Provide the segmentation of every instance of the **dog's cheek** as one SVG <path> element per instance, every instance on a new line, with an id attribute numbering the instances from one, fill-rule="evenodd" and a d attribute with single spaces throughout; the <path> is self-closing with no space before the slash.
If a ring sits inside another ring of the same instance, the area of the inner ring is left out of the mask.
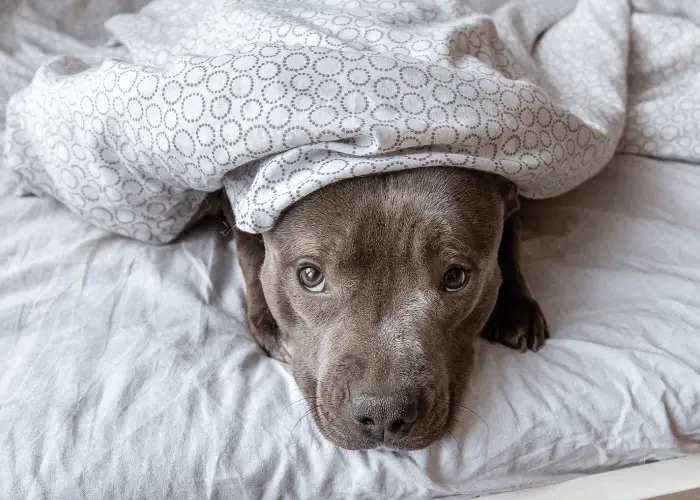
<path id="1" fill-rule="evenodd" d="M 471 304 L 463 308 L 461 314 L 459 309 L 453 311 L 450 326 L 446 325 L 446 331 L 451 340 L 446 343 L 449 347 L 447 356 L 448 362 L 448 383 L 450 397 L 460 397 L 472 370 L 475 340 L 480 334 L 494 309 L 498 296 L 501 279 L 497 266 L 490 266 L 482 271 L 478 291 Z"/>
<path id="2" fill-rule="evenodd" d="M 479 303 L 475 311 L 473 320 L 475 333 L 478 335 L 484 327 L 495 307 L 497 301 L 500 288 L 502 281 L 500 270 L 496 263 L 491 268 L 481 294 Z"/>
<path id="3" fill-rule="evenodd" d="M 452 330 L 453 337 L 458 340 L 468 337 L 472 339 L 479 335 L 490 315 L 496 303 L 501 282 L 500 272 L 497 265 L 488 262 L 488 265 L 482 266 L 473 286 L 464 297 L 458 299 L 447 307 L 448 313 L 444 316 L 446 331 Z"/>
<path id="4" fill-rule="evenodd" d="M 331 359 L 334 351 L 332 333 L 335 329 L 326 323 L 315 321 L 313 306 L 308 304 L 309 297 L 298 298 L 293 291 L 275 292 L 274 306 L 276 311 L 272 314 L 279 314 L 282 318 L 281 322 L 289 340 L 290 349 L 294 351 L 294 363 L 303 363 L 310 376 L 319 379 L 321 369 L 321 361 Z M 280 284 L 278 290 L 282 289 L 284 285 Z"/>
<path id="5" fill-rule="evenodd" d="M 285 337 L 289 337 L 294 328 L 297 319 L 287 293 L 284 281 L 284 276 L 278 268 L 273 256 L 267 253 L 260 270 L 260 281 L 264 296 L 269 309 Z"/>

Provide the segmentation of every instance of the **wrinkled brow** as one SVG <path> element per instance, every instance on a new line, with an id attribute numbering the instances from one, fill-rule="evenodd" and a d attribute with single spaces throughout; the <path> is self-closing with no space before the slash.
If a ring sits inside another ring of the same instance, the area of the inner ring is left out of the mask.
<path id="1" fill-rule="evenodd" d="M 451 232 L 440 231 L 434 233 L 429 238 L 424 241 L 421 249 L 423 257 L 427 260 L 434 260 L 437 258 L 449 262 L 462 263 L 470 261 L 475 257 L 475 253 L 469 242 L 463 238 L 459 238 L 455 233 Z"/>
<path id="2" fill-rule="evenodd" d="M 290 238 L 286 237 L 278 239 L 277 252 L 280 263 L 284 266 L 289 266 L 295 263 L 300 259 L 307 259 L 317 262 L 324 262 L 337 257 L 339 253 L 338 239 L 342 237 L 335 234 L 322 235 L 315 237 L 311 234 L 304 234 L 299 236 Z"/>

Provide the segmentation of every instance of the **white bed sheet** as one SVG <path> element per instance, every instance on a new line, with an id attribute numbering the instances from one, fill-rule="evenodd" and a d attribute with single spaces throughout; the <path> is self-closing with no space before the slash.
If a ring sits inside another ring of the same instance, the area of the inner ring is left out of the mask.
<path id="1" fill-rule="evenodd" d="M 453 432 L 429 450 L 402 454 L 340 451 L 318 437 L 287 367 L 262 356 L 242 326 L 241 276 L 217 224 L 201 226 L 170 246 L 153 247 L 105 233 L 73 215 L 52 199 L 15 196 L 10 174 L 0 166 L 0 498 L 93 499 L 154 498 L 426 498 L 449 495 L 465 498 L 700 451 L 700 201 L 700 168 L 690 165 L 619 155 L 610 167 L 583 188 L 557 200 L 530 203 L 526 209 L 528 229 L 525 257 L 529 276 L 551 324 L 554 338 L 540 353 L 521 354 L 480 341 L 467 403 L 480 417 L 465 411 Z M 111 10 L 68 10 L 75 0 L 53 1 L 60 24 L 31 9 L 49 0 L 25 0 L 12 29 L 22 31 L 15 39 L 0 29 L 0 94 L 15 90 L 53 49 L 66 43 L 84 51 L 107 38 L 96 26 Z M 101 2 L 128 10 L 134 2 Z"/>
<path id="2" fill-rule="evenodd" d="M 526 245 L 527 272 L 552 326 L 553 338 L 542 352 L 522 354 L 481 342 L 467 403 L 481 418 L 465 412 L 454 432 L 429 450 L 400 455 L 377 452 L 344 452 L 318 438 L 300 396 L 286 367 L 261 355 L 242 327 L 241 277 L 218 226 L 203 226 L 170 246 L 153 247 L 105 233 L 71 214 L 52 199 L 0 195 L 0 421 L 0 498 L 423 498 L 458 494 L 470 496 L 546 482 L 700 450 L 700 293 L 700 201 L 700 172 L 696 167 L 623 156 L 582 190 L 554 201 L 532 203 L 527 209 L 529 225 L 535 228 Z"/>

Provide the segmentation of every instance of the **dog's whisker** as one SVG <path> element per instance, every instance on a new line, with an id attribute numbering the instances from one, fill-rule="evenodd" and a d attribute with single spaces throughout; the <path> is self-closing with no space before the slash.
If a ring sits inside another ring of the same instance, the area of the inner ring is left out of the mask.
<path id="1" fill-rule="evenodd" d="M 481 421 L 490 433 L 490 429 L 489 427 L 485 420 L 476 412 L 470 408 L 466 406 L 458 404 L 455 403 L 455 406 L 460 409 L 468 411 L 474 415 L 481 420 Z"/>
<path id="2" fill-rule="evenodd" d="M 460 443 L 457 438 L 452 431 L 448 429 L 447 427 L 446 432 L 449 433 L 454 440 L 458 448 Z"/>
<path id="3" fill-rule="evenodd" d="M 297 382 L 303 381 L 307 382 L 311 382 L 315 384 L 319 384 L 317 378 L 311 376 L 305 375 L 295 375 L 294 377 Z"/>
<path id="4" fill-rule="evenodd" d="M 312 413 L 313 409 L 309 409 L 300 417 L 292 428 L 293 429 L 289 432 L 292 433 L 293 433 L 298 425 L 309 415 Z"/>
<path id="5" fill-rule="evenodd" d="M 465 433 L 467 430 L 467 428 L 466 423 L 461 420 L 457 419 L 456 417 L 452 417 L 450 420 L 450 425 L 453 423 L 458 424 L 462 429 Z"/>
<path id="6" fill-rule="evenodd" d="M 321 439 L 323 436 L 323 430 L 329 427 L 330 423 L 328 423 L 314 432 L 313 432 L 311 438 L 312 436 L 312 443 L 317 443 L 320 445 L 323 443 Z"/>
<path id="7" fill-rule="evenodd" d="M 322 418 L 326 419 L 326 423 L 320 427 L 317 426 L 317 431 L 312 433 L 312 440 L 314 441 L 318 440 L 319 443 L 321 443 L 320 439 L 323 435 L 323 430 L 324 430 L 333 424 L 334 420 L 328 415 L 323 415 Z M 320 411 L 319 414 L 323 414 Z"/>
<path id="8" fill-rule="evenodd" d="M 279 415 L 287 411 L 287 410 L 295 405 L 300 404 L 298 403 L 306 402 L 309 407 L 311 407 L 312 400 L 314 400 L 315 402 L 316 396 L 311 396 L 309 397 L 304 397 L 298 400 L 290 402 L 290 403 L 285 406 L 281 409 L 280 408 L 279 412 L 276 414 Z M 308 415 L 308 411 L 307 413 L 304 415 Z"/>
<path id="9" fill-rule="evenodd" d="M 333 415 L 328 412 L 323 413 L 319 407 L 318 411 L 321 418 L 327 420 L 326 424 L 322 427 L 318 429 L 318 433 L 319 437 L 321 436 L 323 431 L 327 429 L 332 430 L 334 429 L 334 425 L 336 424 L 336 420 Z"/>
<path id="10" fill-rule="evenodd" d="M 295 430 L 296 432 L 297 428 L 306 417 L 311 414 L 313 410 L 312 409 L 308 409 L 296 422 L 289 432 L 289 434 L 290 438 L 295 435 Z M 300 432 L 296 434 L 296 446 L 299 447 L 301 443 L 300 442 L 301 432 Z M 301 427 L 298 428 L 301 429 Z"/>
<path id="11" fill-rule="evenodd" d="M 477 397 L 477 394 L 476 393 L 472 391 L 467 387 L 465 390 L 469 393 L 475 397 Z"/>
<path id="12" fill-rule="evenodd" d="M 311 400 L 315 400 L 317 398 L 313 397 L 304 397 L 302 398 L 291 402 L 283 408 L 283 411 L 288 409 L 294 405 L 303 402 L 307 402 L 305 403 L 309 404 Z"/>
<path id="13" fill-rule="evenodd" d="M 438 440 L 439 446 L 441 446 L 447 449 L 448 449 L 447 445 L 443 442 L 442 438 L 439 438 Z"/>
<path id="14" fill-rule="evenodd" d="M 321 436 L 323 436 L 322 431 L 332 424 L 333 422 L 328 415 L 322 414 L 324 413 L 317 409 L 317 413 L 319 416 L 319 420 L 327 419 L 327 422 L 319 428 L 315 421 L 312 421 L 312 424 L 316 426 L 316 430 L 312 427 L 309 434 L 312 443 L 317 442 L 322 445 Z M 296 427 L 302 420 L 313 412 L 313 407 L 301 417 L 294 427 Z M 297 437 L 297 445 L 300 445 L 299 440 L 301 437 L 301 433 Z"/>
<path id="15" fill-rule="evenodd" d="M 454 415 L 450 419 L 450 423 L 446 429 L 446 431 L 450 433 L 455 438 L 455 442 L 457 439 L 449 428 L 452 423 L 458 424 L 466 434 L 468 430 L 467 424 L 461 420 L 457 419 Z M 468 410 L 479 418 L 485 426 L 487 431 L 486 434 L 486 444 L 488 445 L 490 438 L 490 428 L 479 414 L 468 408 L 463 408 Z"/>

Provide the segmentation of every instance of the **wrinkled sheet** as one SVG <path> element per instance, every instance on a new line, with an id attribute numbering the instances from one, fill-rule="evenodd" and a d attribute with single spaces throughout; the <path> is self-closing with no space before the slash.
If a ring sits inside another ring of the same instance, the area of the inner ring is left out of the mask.
<path id="1" fill-rule="evenodd" d="M 526 198 L 547 198 L 567 192 L 598 173 L 613 156 L 630 115 L 622 150 L 700 161 L 700 140 L 686 131 L 698 129 L 700 62 L 697 57 L 700 29 L 690 21 L 668 21 L 665 8 L 634 12 L 628 0 L 555 0 L 513 3 L 486 17 L 461 2 L 343 0 L 154 0 L 138 14 L 119 15 L 107 23 L 115 38 L 108 47 L 125 49 L 119 58 L 105 52 L 101 65 L 74 55 L 53 59 L 41 67 L 29 87 L 13 97 L 8 107 L 5 162 L 21 176 L 30 192 L 50 195 L 98 226 L 141 240 L 164 243 L 178 236 L 200 209 L 207 193 L 226 187 L 239 229 L 259 233 L 271 228 L 279 214 L 298 199 L 330 183 L 353 176 L 435 165 L 448 165 L 490 171 L 513 180 Z M 660 108 L 650 98 L 649 89 L 659 91 Z M 663 123 L 645 123 L 650 116 L 663 115 Z"/>
<path id="2" fill-rule="evenodd" d="M 700 255 L 700 172 L 695 165 L 620 155 L 598 177 L 564 197 L 526 205 L 525 270 L 552 326 L 553 337 L 544 351 L 522 354 L 478 341 L 476 366 L 465 403 L 476 413 L 465 411 L 451 433 L 428 450 L 407 453 L 343 452 L 318 437 L 287 367 L 264 357 L 246 334 L 242 320 L 242 279 L 221 225 L 202 225 L 168 246 L 152 247 L 91 225 L 51 197 L 16 197 L 16 181 L 5 164 L 0 170 L 0 498 L 54 499 L 191 498 L 353 498 L 422 499 L 448 495 L 467 498 L 700 451 Z M 22 86 L 48 54 L 76 49 L 86 58 L 110 36 L 98 27 L 115 10 L 137 8 L 128 2 L 92 1 L 88 13 L 73 0 L 26 0 L 18 12 L 0 11 L 0 87 L 6 95 Z M 683 147 L 693 130 L 675 125 L 674 114 L 695 112 L 664 92 L 666 82 L 656 78 L 633 105 L 639 124 L 661 130 L 667 125 L 679 127 L 674 139 Z M 674 47 L 680 60 L 697 49 L 681 40 Z M 671 30 L 688 22 L 665 16 L 660 22 Z M 643 153 L 661 156 L 661 143 L 651 141 Z M 690 93 L 697 83 L 688 77 L 684 89 Z M 679 160 L 694 152 L 679 149 Z"/>
<path id="3" fill-rule="evenodd" d="M 56 499 L 191 498 L 281 499 L 336 498 L 426 499 L 446 495 L 467 498 L 700 451 L 700 221 L 700 172 L 696 167 L 620 155 L 611 166 L 583 188 L 557 200 L 533 203 L 527 209 L 526 272 L 552 326 L 553 338 L 542 352 L 522 354 L 478 340 L 476 363 L 465 404 L 475 412 L 463 411 L 449 434 L 428 450 L 399 454 L 341 451 L 319 437 L 287 366 L 264 357 L 243 328 L 242 277 L 219 226 L 201 226 L 171 245 L 154 247 L 104 231 L 77 217 L 51 198 L 0 196 L 0 399 L 0 498 Z"/>

